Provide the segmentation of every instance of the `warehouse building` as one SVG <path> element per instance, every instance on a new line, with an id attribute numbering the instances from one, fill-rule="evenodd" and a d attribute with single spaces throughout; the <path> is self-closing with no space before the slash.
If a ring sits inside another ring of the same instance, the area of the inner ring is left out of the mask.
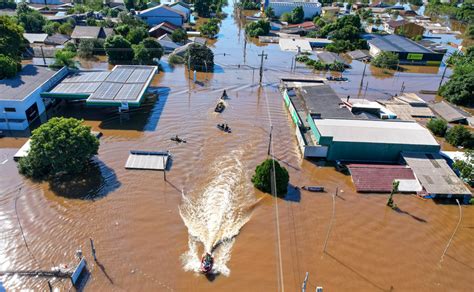
<path id="1" fill-rule="evenodd" d="M 279 18 L 283 13 L 290 13 L 297 7 L 302 6 L 304 13 L 304 19 L 313 19 L 317 15 L 321 15 L 321 4 L 316 0 L 309 0 L 305 1 L 299 0 L 263 0 L 263 8 L 266 9 L 270 7 L 273 9 L 275 16 Z"/>
<path id="2" fill-rule="evenodd" d="M 368 34 L 364 36 L 368 43 L 370 48 L 369 52 L 374 57 L 383 52 L 392 52 L 398 54 L 400 64 L 411 65 L 426 65 L 437 66 L 441 64 L 444 54 L 435 52 L 409 39 L 402 36 L 393 34 L 387 35 Z"/>
<path id="3" fill-rule="evenodd" d="M 56 71 L 45 68 L 32 65 L 27 65 L 13 78 L 0 80 L 0 130 L 22 131 L 28 129 L 30 124 L 40 119 L 51 101 L 41 97 L 41 93 L 45 92 L 57 84 L 68 72 L 66 68 Z"/>
<path id="4" fill-rule="evenodd" d="M 308 121 L 317 144 L 327 148 L 326 160 L 383 162 L 387 162 L 391 163 L 399 161 L 401 152 L 415 152 L 438 153 L 440 149 L 439 145 L 427 129 L 414 122 L 407 122 L 372 120 L 326 119 L 313 119 Z"/>

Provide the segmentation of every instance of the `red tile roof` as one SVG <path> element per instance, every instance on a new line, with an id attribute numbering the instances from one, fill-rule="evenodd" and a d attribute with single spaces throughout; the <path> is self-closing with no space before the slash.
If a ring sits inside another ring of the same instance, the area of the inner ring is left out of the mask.
<path id="1" fill-rule="evenodd" d="M 354 164 L 349 164 L 348 167 L 355 185 L 358 192 L 370 192 L 387 193 L 391 192 L 392 184 L 395 179 L 416 179 L 412 171 L 408 166 L 402 165 L 388 165 Z"/>
<path id="2" fill-rule="evenodd" d="M 316 28 L 315 24 L 311 21 L 307 21 L 297 24 L 291 24 L 287 25 L 287 28 L 297 28 L 312 29 Z"/>

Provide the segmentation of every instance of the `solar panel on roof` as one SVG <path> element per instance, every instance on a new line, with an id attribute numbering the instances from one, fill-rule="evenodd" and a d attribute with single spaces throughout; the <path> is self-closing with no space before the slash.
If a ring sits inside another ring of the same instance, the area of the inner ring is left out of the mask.
<path id="1" fill-rule="evenodd" d="M 145 83 L 153 71 L 152 69 L 135 69 L 128 79 L 127 82 L 128 83 Z"/>
<path id="2" fill-rule="evenodd" d="M 118 93 L 115 98 L 115 100 L 124 100 L 133 101 L 139 98 L 139 95 L 143 87 L 143 84 L 124 84 L 121 89 Z"/>
<path id="3" fill-rule="evenodd" d="M 107 82 L 101 84 L 97 90 L 88 98 L 92 100 L 94 99 L 98 99 L 105 100 L 103 99 L 109 100 L 113 100 L 117 93 L 118 93 L 122 86 L 122 84 L 113 83 Z"/>
<path id="4" fill-rule="evenodd" d="M 107 78 L 106 81 L 113 82 L 118 82 L 125 83 L 130 76 L 133 72 L 135 70 L 128 68 L 119 68 L 121 67 L 117 68 L 113 71 L 110 74 Z"/>

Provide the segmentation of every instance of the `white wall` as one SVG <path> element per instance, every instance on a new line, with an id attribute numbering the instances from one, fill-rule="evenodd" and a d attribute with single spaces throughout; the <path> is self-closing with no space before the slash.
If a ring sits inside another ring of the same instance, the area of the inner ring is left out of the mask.
<path id="1" fill-rule="evenodd" d="M 25 111 L 36 102 L 39 116 L 45 112 L 45 106 L 42 98 L 40 94 L 50 89 L 60 81 L 68 72 L 67 68 L 63 67 L 44 83 L 22 100 L 0 100 L 0 130 L 19 130 L 21 131 L 27 129 L 29 125 Z M 16 108 L 16 112 L 5 112 L 5 107 Z"/>

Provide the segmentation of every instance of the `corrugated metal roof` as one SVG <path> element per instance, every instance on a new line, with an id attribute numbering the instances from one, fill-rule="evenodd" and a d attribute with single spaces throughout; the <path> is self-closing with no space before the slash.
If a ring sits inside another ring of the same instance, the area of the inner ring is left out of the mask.
<path id="1" fill-rule="evenodd" d="M 298 52 L 298 47 L 300 51 L 301 52 L 311 52 L 312 50 L 309 41 L 303 39 L 293 38 L 279 38 L 279 43 L 281 50 L 285 51 L 289 51 Z"/>
<path id="2" fill-rule="evenodd" d="M 458 122 L 464 120 L 466 120 L 470 115 L 466 114 L 468 113 L 463 113 L 458 109 L 451 105 L 446 102 L 443 101 L 438 103 L 432 104 L 430 106 L 434 112 L 435 112 L 442 118 L 448 122 Z"/>
<path id="3" fill-rule="evenodd" d="M 384 165 L 362 164 L 349 164 L 348 167 L 357 191 L 362 192 L 387 193 L 391 192 L 393 181 L 401 179 L 406 180 L 416 180 L 415 176 L 410 168 L 404 165 Z M 416 189 L 412 190 L 416 192 Z"/>
<path id="4" fill-rule="evenodd" d="M 168 162 L 169 156 L 169 152 L 157 152 L 135 151 L 130 151 L 130 154 L 128 158 L 126 163 L 125 168 L 130 169 L 155 170 L 165 170 Z"/>
<path id="5" fill-rule="evenodd" d="M 323 119 L 314 119 L 315 124 L 322 136 L 327 137 L 332 137 L 333 141 L 344 142 L 376 143 L 395 144 L 420 145 L 439 146 L 435 139 L 427 129 L 414 122 L 359 120 Z"/>
<path id="6" fill-rule="evenodd" d="M 436 153 L 423 153 L 403 152 L 402 156 L 424 188 L 429 194 L 444 195 L 471 195 L 471 192 L 457 176 L 442 157 L 442 156 Z"/>
<path id="7" fill-rule="evenodd" d="M 24 33 L 23 36 L 30 44 L 35 43 L 44 43 L 44 42 L 48 36 L 48 34 L 42 33 Z"/>
<path id="8" fill-rule="evenodd" d="M 416 53 L 430 53 L 434 54 L 436 53 L 414 42 L 407 38 L 395 34 L 383 35 L 370 34 L 363 37 L 368 41 L 368 43 L 378 48 L 383 51 L 397 52 Z"/>

